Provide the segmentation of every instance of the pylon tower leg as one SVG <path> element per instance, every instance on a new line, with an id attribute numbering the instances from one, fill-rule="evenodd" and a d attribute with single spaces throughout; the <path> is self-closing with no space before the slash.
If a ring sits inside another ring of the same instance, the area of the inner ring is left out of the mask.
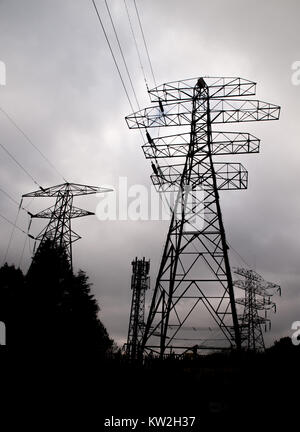
<path id="1" fill-rule="evenodd" d="M 209 99 L 209 88 L 197 85 L 194 91 L 189 149 L 181 178 L 177 199 L 175 204 L 153 296 L 143 341 L 144 349 L 149 345 L 149 341 L 159 332 L 159 352 L 162 357 L 168 347 L 173 352 L 176 348 L 175 339 L 180 329 L 197 308 L 198 303 L 202 302 L 210 314 L 221 329 L 225 339 L 231 344 L 235 342 L 240 349 L 240 337 L 233 291 L 233 287 L 224 228 L 220 206 L 216 176 L 212 158 L 211 141 L 211 129 Z M 188 299 L 191 303 L 184 314 L 180 313 L 180 305 Z M 209 274 L 204 280 L 202 270 L 203 264 L 208 268 Z M 196 154 L 200 137 L 202 143 L 200 155 Z M 203 185 L 203 176 L 211 179 L 210 184 Z M 206 110 L 205 123 L 203 117 L 197 113 Z M 203 146 L 204 135 L 207 145 Z M 149 346 L 155 350 L 158 346 Z M 193 256 L 192 265 L 189 258 Z M 187 347 L 177 349 L 184 351 Z"/>

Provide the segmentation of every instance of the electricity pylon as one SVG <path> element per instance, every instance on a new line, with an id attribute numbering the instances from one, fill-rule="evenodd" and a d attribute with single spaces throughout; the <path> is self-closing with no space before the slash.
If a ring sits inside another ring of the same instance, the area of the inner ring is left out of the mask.
<path id="1" fill-rule="evenodd" d="M 88 211 L 74 206 L 73 201 L 74 196 L 87 195 L 111 191 L 111 189 L 65 182 L 65 183 L 31 192 L 23 195 L 22 198 L 29 197 L 42 197 L 49 198 L 56 197 L 56 202 L 53 206 L 35 214 L 31 214 L 31 218 L 40 218 L 49 219 L 49 223 L 38 235 L 35 239 L 40 241 L 38 248 L 48 239 L 54 244 L 65 249 L 70 266 L 72 269 L 72 243 L 81 238 L 77 233 L 72 230 L 71 225 L 71 220 L 77 218 L 85 216 L 94 215 L 94 213 Z"/>
<path id="2" fill-rule="evenodd" d="M 146 261 L 145 258 L 138 260 L 137 258 L 132 263 L 132 276 L 131 280 L 132 298 L 129 326 L 126 350 L 127 356 L 132 360 L 138 360 L 141 356 L 141 344 L 145 326 L 144 313 L 145 315 L 145 293 L 148 288 L 149 290 L 149 278 L 150 260 Z"/>
<path id="3" fill-rule="evenodd" d="M 216 124 L 279 119 L 280 106 L 254 100 L 241 98 L 255 94 L 256 83 L 245 79 L 228 77 L 203 77 L 164 84 L 149 91 L 152 102 L 159 103 L 125 117 L 129 128 L 145 128 L 148 142 L 143 147 L 146 158 L 152 159 L 152 181 L 158 191 L 165 193 L 176 192 L 175 203 L 172 207 L 172 216 L 154 290 L 142 344 L 144 351 L 158 353 L 162 356 L 171 352 L 182 354 L 188 350 L 208 347 L 207 342 L 221 348 L 242 347 L 226 239 L 219 197 L 219 190 L 243 189 L 247 188 L 248 173 L 240 163 L 215 162 L 217 156 L 259 152 L 260 140 L 252 135 L 241 132 L 215 131 L 211 128 Z M 201 321 L 209 329 L 217 324 L 219 332 L 214 339 L 209 331 L 201 337 L 192 339 L 183 329 L 187 327 L 197 327 Z M 148 128 L 175 127 L 174 135 L 153 137 L 149 134 Z M 178 128 L 187 127 L 184 133 L 178 133 Z"/>
<path id="4" fill-rule="evenodd" d="M 281 290 L 279 285 L 265 281 L 256 271 L 242 268 L 234 268 L 234 273 L 243 277 L 244 279 L 234 281 L 234 286 L 243 290 L 244 290 L 245 294 L 243 298 L 237 298 L 236 303 L 245 307 L 242 314 L 238 316 L 240 324 L 242 347 L 247 350 L 256 351 L 265 351 L 265 346 L 262 328 L 264 325 L 264 330 L 266 331 L 271 328 L 271 322 L 267 315 L 270 310 L 276 311 L 276 304 L 271 299 L 275 289 L 280 296 Z"/>

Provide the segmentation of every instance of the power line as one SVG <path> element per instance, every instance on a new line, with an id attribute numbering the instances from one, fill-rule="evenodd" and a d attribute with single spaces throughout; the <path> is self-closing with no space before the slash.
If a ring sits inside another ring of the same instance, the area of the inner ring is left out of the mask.
<path id="1" fill-rule="evenodd" d="M 19 268 L 20 268 L 22 263 L 25 250 L 26 245 L 29 238 L 28 237 L 27 235 L 25 238 L 25 239 L 22 250 L 20 257 L 19 264 Z"/>
<path id="2" fill-rule="evenodd" d="M 106 9 L 107 9 L 110 19 L 114 32 L 118 45 L 123 61 L 125 67 L 130 83 L 139 111 L 140 109 L 140 107 L 135 90 L 133 84 L 129 70 L 123 52 L 119 39 L 114 23 L 110 10 L 108 5 L 107 0 L 105 0 Z"/>
<path id="3" fill-rule="evenodd" d="M 8 154 L 11 159 L 13 159 L 16 164 L 26 173 L 28 177 L 30 177 L 33 182 L 40 188 L 42 189 L 42 187 L 40 185 L 34 178 L 17 160 L 6 148 L 1 142 L 0 145 L 4 151 Z"/>
<path id="4" fill-rule="evenodd" d="M 7 192 L 0 187 L 0 191 L 9 198 L 12 202 L 19 206 L 19 203 Z"/>
<path id="5" fill-rule="evenodd" d="M 20 257 L 19 263 L 19 267 L 21 267 L 21 266 L 23 259 L 24 254 L 27 241 L 28 241 L 29 244 L 30 242 L 30 238 L 34 238 L 33 236 L 29 235 L 29 232 L 31 224 L 32 219 L 30 219 L 28 227 L 27 232 L 28 235 L 25 238 L 25 239 L 22 250 Z M 30 243 L 29 245 L 29 250 L 31 256 L 32 254 L 30 250 Z"/>
<path id="6" fill-rule="evenodd" d="M 12 222 L 0 213 L 0 217 L 3 219 L 8 223 L 13 226 L 17 229 L 23 233 L 27 235 L 31 238 L 34 239 L 34 237 L 29 234 L 22 229 L 14 223 Z"/>
<path id="7" fill-rule="evenodd" d="M 136 36 L 133 27 L 129 12 L 128 6 L 127 5 L 126 0 L 124 0 L 124 3 L 128 19 L 130 27 L 134 42 L 136 51 L 138 56 L 139 62 L 142 72 L 147 90 L 147 91 L 149 90 L 146 76 L 142 62 L 142 61 L 139 48 L 138 46 Z"/>
<path id="8" fill-rule="evenodd" d="M 100 23 L 106 39 L 108 45 L 114 61 L 116 67 L 124 89 L 132 111 L 134 111 L 133 105 L 132 104 L 128 93 L 119 67 L 118 66 L 117 61 L 112 49 L 108 36 L 106 32 L 97 7 L 95 4 L 94 0 L 92 0 L 95 9 Z M 111 13 L 106 0 L 105 1 L 107 11 L 109 15 L 114 32 L 118 45 L 121 54 L 127 73 L 136 102 L 139 109 L 140 109 L 140 106 L 137 97 L 129 71 L 118 36 L 113 20 Z M 140 131 L 143 142 L 145 145 L 145 140 L 143 135 L 141 131 Z"/>
<path id="9" fill-rule="evenodd" d="M 32 201 L 25 207 L 22 204 L 22 198 L 20 202 L 20 203 L 7 192 L 2 188 L 0 186 L 0 191 L 5 195 L 6 195 L 9 200 L 10 200 L 21 209 L 25 211 L 29 216 L 32 216 L 32 214 L 27 210 L 29 206 Z"/>
<path id="10" fill-rule="evenodd" d="M 65 181 L 66 181 L 64 177 L 56 167 L 42 152 L 33 142 L 30 138 L 24 131 L 8 113 L 1 107 L 0 106 L 0 111 L 5 115 L 10 122 L 23 136 L 31 145 L 40 155 L 49 165 L 52 169 L 54 169 L 59 176 Z"/>
<path id="11" fill-rule="evenodd" d="M 134 0 L 134 4 L 136 12 L 138 19 L 139 25 L 141 32 L 145 48 L 147 55 L 148 61 L 149 63 L 152 76 L 152 77 L 155 87 L 157 87 L 157 86 L 152 65 L 152 64 L 149 53 L 145 37 L 141 22 L 139 12 L 137 7 L 136 0 Z"/>
<path id="12" fill-rule="evenodd" d="M 28 209 L 32 203 L 34 199 L 34 197 L 31 198 L 31 199 L 25 207 L 21 207 L 26 211 L 27 211 L 27 214 L 28 212 L 30 216 L 31 215 L 28 211 Z"/>
<path id="13" fill-rule="evenodd" d="M 18 207 L 18 209 L 17 213 L 9 239 L 4 257 L 3 262 L 3 266 L 6 261 L 9 250 L 14 236 L 17 222 L 21 208 L 23 210 L 31 217 L 32 215 L 26 208 L 22 206 L 22 199 L 19 204 L 15 198 L 14 198 L 7 192 L 2 188 L 0 186 L 0 191 L 10 200 Z M 20 262 L 22 261 L 25 247 L 25 243 L 24 245 L 21 256 Z M 29 224 L 26 239 L 29 234 L 29 229 L 30 225 Z M 6 218 L 5 219 L 8 221 Z M 20 268 L 20 263 L 19 266 Z"/>
<path id="14" fill-rule="evenodd" d="M 231 250 L 233 250 L 233 251 L 241 260 L 249 269 L 250 269 L 254 268 L 246 262 L 243 257 L 239 254 L 237 250 L 233 248 L 233 247 L 227 240 L 227 243 Z"/>
<path id="15" fill-rule="evenodd" d="M 105 0 L 106 7 L 109 15 L 114 32 L 115 36 L 116 37 L 120 52 L 125 66 L 126 70 L 131 86 L 132 90 L 134 94 L 135 99 L 139 110 L 141 109 L 138 101 L 137 97 L 129 71 L 121 45 L 119 39 L 113 20 L 107 1 Z M 145 139 L 143 135 L 141 129 L 140 132 L 142 139 L 142 140 L 145 145 Z"/>
<path id="16" fill-rule="evenodd" d="M 19 216 L 20 210 L 20 208 L 19 207 L 16 216 L 11 233 L 9 239 L 6 250 L 3 261 L 3 265 L 6 261 L 7 257 L 12 241 L 15 232 L 17 221 Z"/>
<path id="17" fill-rule="evenodd" d="M 119 68 L 114 54 L 113 51 L 112 47 L 110 43 L 106 32 L 102 21 L 97 7 L 94 0 L 92 0 L 93 5 L 95 10 L 100 24 L 102 29 L 107 43 L 109 48 L 117 70 L 121 81 L 125 92 L 129 103 L 133 113 L 134 110 L 128 93 L 123 79 Z"/>

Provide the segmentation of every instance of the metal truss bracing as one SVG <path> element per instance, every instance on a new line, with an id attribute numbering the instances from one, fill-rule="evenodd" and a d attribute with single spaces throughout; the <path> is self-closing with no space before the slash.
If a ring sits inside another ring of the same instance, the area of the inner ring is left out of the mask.
<path id="1" fill-rule="evenodd" d="M 220 190 L 237 189 L 243 189 L 247 188 L 247 184 L 248 174 L 246 169 L 239 163 L 214 163 L 216 177 L 217 187 Z M 165 192 L 168 190 L 174 190 L 174 187 L 178 186 L 181 176 L 182 171 L 184 168 L 184 164 L 176 164 L 172 165 L 161 165 L 159 168 L 159 175 L 151 175 L 152 181 L 157 190 Z M 190 175 L 189 182 L 190 187 L 200 187 L 207 190 L 214 190 L 214 184 L 213 179 L 211 176 L 211 169 L 209 163 L 204 162 L 200 165 L 196 163 Z"/>
<path id="2" fill-rule="evenodd" d="M 235 268 L 234 273 L 244 278 L 233 282 L 235 287 L 244 291 L 244 298 L 236 298 L 236 303 L 243 306 L 243 312 L 238 315 L 241 337 L 242 347 L 247 350 L 256 351 L 263 351 L 265 347 L 262 326 L 266 332 L 271 327 L 271 322 L 267 315 L 270 310 L 276 311 L 276 305 L 271 299 L 275 291 L 281 295 L 281 290 L 279 285 L 270 282 L 266 282 L 259 274 L 252 270 L 241 268 Z"/>
<path id="3" fill-rule="evenodd" d="M 202 77 L 203 80 L 210 89 L 210 98 L 218 98 L 242 96 L 253 96 L 256 92 L 256 83 L 248 80 L 237 77 Z M 180 100 L 181 101 L 193 99 L 195 83 L 198 81 L 198 78 L 191 78 L 186 80 L 175 81 L 163 84 L 149 91 L 150 97 L 152 102 L 157 102 L 161 101 L 164 102 Z"/>
<path id="4" fill-rule="evenodd" d="M 73 206 L 73 197 L 76 196 L 107 192 L 111 190 L 109 189 L 71 183 L 66 182 L 66 183 L 28 193 L 23 195 L 23 198 L 32 197 L 56 198 L 55 205 L 35 214 L 30 215 L 33 218 L 38 218 L 49 219 L 48 225 L 40 232 L 36 238 L 39 242 L 40 240 L 39 247 L 47 240 L 49 240 L 54 244 L 61 247 L 64 247 L 71 267 L 72 269 L 72 243 L 81 238 L 80 236 L 71 229 L 71 220 L 77 218 L 90 215 L 94 215 L 94 213 Z"/>
<path id="5" fill-rule="evenodd" d="M 62 191 L 66 191 L 74 197 L 75 196 L 87 195 L 104 192 L 109 190 L 105 188 L 100 188 L 96 186 L 80 185 L 82 184 L 70 183 L 66 182 L 66 183 L 61 184 L 47 188 L 41 188 L 37 191 L 23 195 L 23 197 L 58 197 L 62 195 Z"/>
<path id="6" fill-rule="evenodd" d="M 142 147 L 146 158 L 151 160 L 153 172 L 152 181 L 157 190 L 167 199 L 172 215 L 148 315 L 142 343 L 143 352 L 155 352 L 161 356 L 171 353 L 183 354 L 189 350 L 218 348 L 226 349 L 236 347 L 241 349 L 241 338 L 226 239 L 219 197 L 219 190 L 247 189 L 248 173 L 241 163 L 217 160 L 221 156 L 259 152 L 260 140 L 249 133 L 214 130 L 214 124 L 225 123 L 275 120 L 279 118 L 280 108 L 276 105 L 247 98 L 255 93 L 255 82 L 234 77 L 202 77 L 164 84 L 149 91 L 151 99 L 155 105 L 132 114 L 125 118 L 130 129 L 145 128 L 147 143 Z M 149 128 L 173 127 L 174 132 L 165 136 L 152 137 Z"/>
<path id="7" fill-rule="evenodd" d="M 132 295 L 132 299 L 127 343 L 126 350 L 127 356 L 132 360 L 138 360 L 141 355 L 141 344 L 144 333 L 145 325 L 144 315 L 145 313 L 145 293 L 148 288 L 149 290 L 149 278 L 150 260 L 146 261 L 145 258 L 138 260 L 137 258 L 132 263 L 132 270 L 133 270 L 131 282 Z"/>
<path id="8" fill-rule="evenodd" d="M 257 153 L 259 152 L 260 140 L 252 135 L 247 133 L 231 132 L 212 132 L 211 151 L 213 155 L 229 155 L 234 154 Z M 151 159 L 173 157 L 186 157 L 189 148 L 190 140 L 190 133 L 186 133 L 184 134 L 177 134 L 169 136 L 152 139 L 151 143 L 147 143 L 142 146 L 146 159 Z M 195 147 L 195 153 L 204 155 L 206 143 L 206 133 L 198 137 Z"/>
<path id="9" fill-rule="evenodd" d="M 210 121 L 217 124 L 222 123 L 229 123 L 244 122 L 264 120 L 278 120 L 280 108 L 278 106 L 256 100 L 249 100 L 227 99 L 222 100 L 212 99 L 210 102 Z M 162 112 L 160 106 L 151 107 L 140 111 L 131 116 L 127 117 L 128 126 L 131 128 L 148 128 L 164 126 L 179 126 L 190 125 L 190 115 L 193 109 L 192 102 L 179 102 L 165 105 Z M 206 123 L 207 116 L 205 104 L 200 104 L 197 108 L 197 114 L 194 120 L 200 123 Z"/>

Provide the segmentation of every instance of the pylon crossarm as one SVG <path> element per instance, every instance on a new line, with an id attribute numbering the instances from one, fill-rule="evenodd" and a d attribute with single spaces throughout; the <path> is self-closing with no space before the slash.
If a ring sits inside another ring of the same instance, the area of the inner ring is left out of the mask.
<path id="1" fill-rule="evenodd" d="M 59 214 L 59 210 L 54 207 L 56 206 L 52 206 L 31 216 L 33 218 L 44 218 L 49 219 L 54 216 L 58 216 Z M 77 218 L 85 216 L 94 215 L 95 213 L 73 206 L 70 212 L 70 217 L 73 218 Z"/>
<path id="2" fill-rule="evenodd" d="M 251 81 L 236 77 L 204 77 L 204 80 L 209 89 L 211 98 L 218 97 L 251 96 L 256 94 L 256 82 Z M 195 85 L 200 78 L 193 78 L 185 80 L 170 82 L 149 90 L 150 97 L 152 102 L 157 102 L 160 100 L 164 102 L 180 100 L 189 100 L 193 98 Z"/>
<path id="3" fill-rule="evenodd" d="M 214 163 L 218 190 L 223 190 L 246 189 L 248 184 L 248 171 L 239 163 L 224 163 L 220 162 L 215 164 Z M 175 184 L 179 189 L 181 181 L 182 171 L 184 164 L 174 164 L 165 166 L 163 165 L 160 166 L 160 175 L 151 175 L 152 182 L 158 191 L 165 192 L 172 189 L 173 191 Z M 207 162 L 200 165 L 196 164 L 192 171 L 190 177 L 191 184 L 194 188 L 198 186 L 205 190 L 213 189 L 214 187 L 213 181 L 211 177 L 210 166 Z M 170 185 L 170 189 L 165 187 L 165 184 Z"/>
<path id="4" fill-rule="evenodd" d="M 257 121 L 278 120 L 280 113 L 280 106 L 257 100 L 223 99 L 212 100 L 210 108 L 211 122 L 217 124 L 224 123 L 246 122 Z M 163 113 L 160 106 L 150 107 L 132 114 L 126 117 L 127 124 L 130 129 L 143 128 L 148 128 L 164 126 L 182 126 L 191 124 L 192 104 L 187 102 L 183 103 L 179 102 L 174 104 L 165 104 Z M 202 108 L 198 109 L 197 114 L 197 122 L 205 124 L 206 120 L 206 109 L 204 104 Z"/>
<path id="5" fill-rule="evenodd" d="M 243 154 L 248 153 L 259 153 L 260 140 L 254 136 L 248 133 L 232 132 L 217 132 L 212 132 L 211 151 L 213 155 Z M 164 137 L 160 137 L 153 139 L 153 143 L 148 143 L 142 146 L 146 159 L 168 158 L 179 157 L 186 157 L 189 150 L 190 142 L 190 133 L 172 135 Z M 198 156 L 205 155 L 206 142 L 205 139 L 205 133 L 203 138 L 198 138 L 195 147 L 195 154 Z"/>
<path id="6" fill-rule="evenodd" d="M 95 186 L 82 185 L 75 183 L 64 183 L 55 186 L 41 189 L 23 195 L 23 197 L 56 197 L 60 196 L 64 193 L 69 193 L 73 196 L 87 195 L 92 194 L 109 192 L 113 190 L 112 189 Z"/>

